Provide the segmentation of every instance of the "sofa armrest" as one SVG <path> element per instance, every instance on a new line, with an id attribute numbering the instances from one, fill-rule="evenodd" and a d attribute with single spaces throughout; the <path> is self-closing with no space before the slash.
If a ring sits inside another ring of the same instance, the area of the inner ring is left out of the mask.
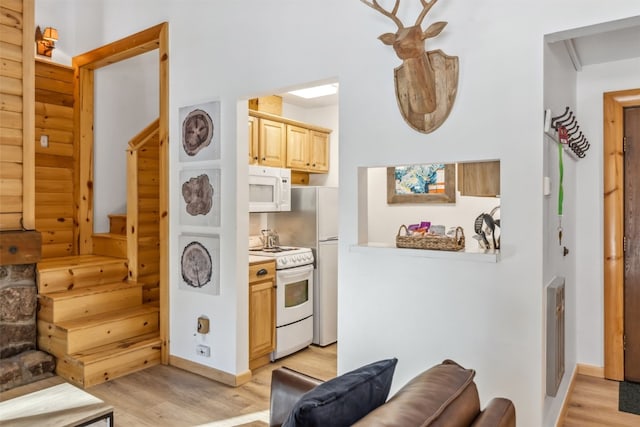
<path id="1" fill-rule="evenodd" d="M 471 427 L 515 427 L 516 423 L 515 408 L 513 404 L 509 399 L 503 398 L 494 398 L 489 403 L 486 408 L 482 411 L 474 421 Z"/>
<path id="2" fill-rule="evenodd" d="M 270 427 L 280 427 L 296 403 L 303 394 L 312 389 L 323 381 L 282 366 L 281 368 L 272 371 L 270 402 Z"/>

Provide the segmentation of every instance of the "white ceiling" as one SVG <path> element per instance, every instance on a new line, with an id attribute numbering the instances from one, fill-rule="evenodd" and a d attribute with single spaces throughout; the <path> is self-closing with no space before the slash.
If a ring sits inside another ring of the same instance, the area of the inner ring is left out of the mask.
<path id="1" fill-rule="evenodd" d="M 552 34 L 545 36 L 546 41 L 550 43 L 563 41 L 577 71 L 579 71 L 585 66 L 640 57 L 640 16 L 593 25 Z"/>
<path id="2" fill-rule="evenodd" d="M 575 48 L 578 58 L 582 66 L 585 66 L 620 60 L 640 57 L 640 26 L 636 26 L 592 35 L 583 36 L 571 39 Z"/>
<path id="3" fill-rule="evenodd" d="M 307 99 L 286 93 L 282 93 L 278 95 L 280 95 L 285 103 L 295 105 L 304 108 L 316 108 L 330 106 L 338 104 L 338 93 L 333 95 L 329 95 L 311 99 Z"/>

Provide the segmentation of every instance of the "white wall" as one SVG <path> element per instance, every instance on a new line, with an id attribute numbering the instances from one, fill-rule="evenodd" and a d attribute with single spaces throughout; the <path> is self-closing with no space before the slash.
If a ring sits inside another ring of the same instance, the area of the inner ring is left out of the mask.
<path id="1" fill-rule="evenodd" d="M 45 27 L 53 27 L 59 30 L 59 39 L 56 43 L 56 47 L 52 53 L 51 61 L 60 64 L 71 65 L 71 56 L 76 53 L 76 33 L 75 29 L 76 13 L 75 1 L 43 0 L 37 0 L 35 12 L 35 25 L 40 27 L 43 32 Z M 40 59 L 46 60 L 46 58 L 36 56 Z"/>
<path id="2" fill-rule="evenodd" d="M 566 393 L 576 364 L 576 293 L 575 267 L 578 250 L 576 243 L 576 166 L 580 160 L 563 150 L 563 212 L 561 223 L 558 214 L 559 194 L 559 146 L 553 139 L 546 136 L 543 140 L 543 176 L 549 177 L 551 184 L 551 195 L 538 195 L 543 201 L 544 216 L 543 227 L 543 276 L 542 283 L 543 322 L 546 330 L 547 301 L 546 288 L 556 276 L 565 277 L 565 374 L 557 392 L 560 397 Z M 544 44 L 544 108 L 550 110 L 552 116 L 560 116 L 567 106 L 576 114 L 576 72 L 570 60 L 563 42 Z M 546 425 L 551 425 L 559 412 L 562 400 L 547 397 L 544 402 L 543 417 Z M 562 242 L 559 241 L 558 228 L 562 226 Z M 567 256 L 562 253 L 565 247 L 570 251 Z M 583 119 L 578 114 L 578 120 L 581 125 Z M 543 346 L 546 355 L 546 337 Z M 546 363 L 542 373 L 547 372 Z"/>
<path id="3" fill-rule="evenodd" d="M 94 233 L 104 233 L 109 231 L 109 214 L 126 213 L 127 185 L 126 167 L 128 142 L 156 119 L 159 115 L 159 83 L 158 52 L 153 51 L 95 71 L 94 164 Z"/>
<path id="4" fill-rule="evenodd" d="M 579 268 L 577 270 L 577 318 L 578 322 L 577 351 L 578 362 L 596 366 L 604 366 L 603 279 L 603 173 L 603 92 L 640 88 L 640 58 L 583 67 L 578 75 L 577 84 L 577 107 L 582 127 L 589 138 L 591 145 L 588 156 L 578 164 L 579 181 L 577 187 L 577 240 Z"/>
<path id="5" fill-rule="evenodd" d="M 609 3 L 605 9 L 595 0 L 439 2 L 426 19 L 426 24 L 442 20 L 450 22 L 441 35 L 428 41 L 429 48 L 460 56 L 460 77 L 457 100 L 447 121 L 437 131 L 426 135 L 414 131 L 400 118 L 393 87 L 393 68 L 400 64 L 392 49 L 376 40 L 379 35 L 395 29 L 391 21 L 356 1 L 324 0 L 151 1 L 103 0 L 101 37 L 106 43 L 166 20 L 170 21 L 171 157 L 177 160 L 179 135 L 178 108 L 214 98 L 222 102 L 222 161 L 221 294 L 216 297 L 179 291 L 177 261 L 178 214 L 171 213 L 171 353 L 234 374 L 247 370 L 247 230 L 249 223 L 246 188 L 246 99 L 254 94 L 337 76 L 340 82 L 340 166 L 339 333 L 338 366 L 340 373 L 376 359 L 394 356 L 399 358 L 393 385 L 394 391 L 418 372 L 448 357 L 477 370 L 476 380 L 483 403 L 498 395 L 511 398 L 516 405 L 519 427 L 550 425 L 559 404 L 544 405 L 544 338 L 543 303 L 544 203 L 541 196 L 544 151 L 542 139 L 543 83 L 543 34 L 640 14 L 640 4 L 631 0 Z M 503 245 L 501 261 L 494 264 L 383 255 L 374 251 L 353 251 L 349 248 L 358 242 L 358 184 L 358 168 L 410 163 L 417 153 L 421 161 L 501 160 L 502 174 L 501 215 L 509 243 Z M 196 358 L 193 338 L 196 316 L 204 314 L 212 320 L 212 358 Z M 406 22 L 414 22 L 420 3 L 403 3 L 398 15 Z M 78 45 L 93 36 L 87 28 L 78 26 Z M 178 185 L 177 161 L 171 160 L 171 186 Z M 171 192 L 172 206 L 178 206 L 178 192 Z M 78 6 L 91 19 L 89 8 Z"/>

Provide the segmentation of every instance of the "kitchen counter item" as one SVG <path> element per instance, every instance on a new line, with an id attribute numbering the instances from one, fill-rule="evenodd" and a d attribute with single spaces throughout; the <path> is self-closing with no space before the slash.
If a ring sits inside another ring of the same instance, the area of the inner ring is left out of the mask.
<path id="1" fill-rule="evenodd" d="M 441 235 L 434 235 L 426 234 L 418 236 L 412 235 L 413 236 L 408 235 L 408 230 L 405 225 L 401 225 L 396 236 L 396 247 L 401 248 L 426 249 L 433 250 L 439 250 L 458 251 L 465 248 L 465 239 L 462 227 L 457 227 L 454 238 Z M 401 235 L 403 228 L 404 230 L 404 235 Z"/>
<path id="2" fill-rule="evenodd" d="M 271 249 L 279 246 L 279 239 L 278 234 L 274 231 L 270 229 L 262 229 L 261 232 L 261 236 L 260 238 L 264 249 Z"/>

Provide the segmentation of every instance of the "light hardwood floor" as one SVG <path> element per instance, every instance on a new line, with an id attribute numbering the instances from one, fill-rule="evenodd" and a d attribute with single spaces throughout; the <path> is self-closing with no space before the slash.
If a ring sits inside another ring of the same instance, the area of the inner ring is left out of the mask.
<path id="1" fill-rule="evenodd" d="M 627 427 L 635 427 L 640 426 L 640 416 L 618 411 L 618 396 L 619 382 L 579 374 L 576 377 L 573 390 L 568 400 L 568 409 L 562 427 L 601 427 L 606 426 Z"/>
<path id="2" fill-rule="evenodd" d="M 323 348 L 314 346 L 256 370 L 251 381 L 239 387 L 233 388 L 176 368 L 165 366 L 156 366 L 131 375 L 89 388 L 88 392 L 98 397 L 114 407 L 116 426 L 162 427 L 195 426 L 206 423 L 223 420 L 268 409 L 271 371 L 284 365 L 324 380 L 330 379 L 336 375 L 336 344 Z M 618 382 L 577 374 L 572 394 L 568 399 L 568 409 L 562 427 L 602 427 L 611 426 L 622 427 L 640 426 L 640 416 L 618 411 Z M 49 379 L 0 394 L 0 401 L 63 382 L 59 377 Z M 258 423 L 246 423 L 244 427 L 262 425 Z"/>
<path id="3" fill-rule="evenodd" d="M 115 426 L 148 427 L 190 427 L 269 409 L 269 402 L 271 371 L 283 365 L 321 379 L 326 380 L 336 376 L 336 358 L 337 344 L 325 347 L 311 346 L 307 349 L 255 370 L 253 377 L 250 381 L 239 387 L 231 387 L 173 367 L 160 365 L 120 378 L 88 388 L 86 391 L 114 407 Z M 60 377 L 54 377 L 49 379 L 0 394 L 0 400 L 4 400 L 26 393 L 64 382 Z"/>

